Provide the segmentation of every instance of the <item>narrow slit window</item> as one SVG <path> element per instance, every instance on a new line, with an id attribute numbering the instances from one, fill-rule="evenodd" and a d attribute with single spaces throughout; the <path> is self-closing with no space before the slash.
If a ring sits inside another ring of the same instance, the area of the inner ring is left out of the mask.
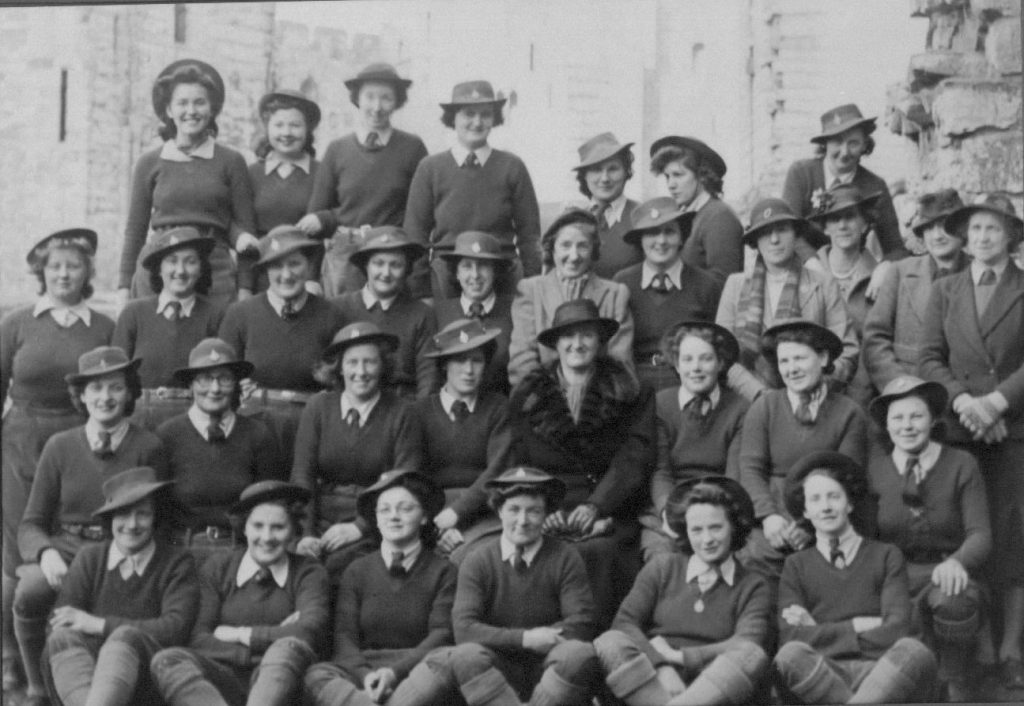
<path id="1" fill-rule="evenodd" d="M 67 135 L 67 101 L 68 73 L 68 69 L 62 69 L 60 76 L 60 96 L 59 131 L 59 142 L 65 142 Z"/>
<path id="2" fill-rule="evenodd" d="M 186 40 L 186 33 L 187 5 L 184 3 L 176 3 L 174 6 L 174 39 L 176 43 L 183 44 Z"/>

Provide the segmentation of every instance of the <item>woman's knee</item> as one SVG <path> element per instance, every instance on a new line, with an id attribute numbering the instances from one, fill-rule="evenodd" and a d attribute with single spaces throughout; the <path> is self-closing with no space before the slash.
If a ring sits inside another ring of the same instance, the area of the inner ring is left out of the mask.
<path id="1" fill-rule="evenodd" d="M 19 580 L 15 589 L 13 609 L 15 616 L 23 619 L 42 618 L 46 617 L 58 596 L 36 564 L 32 565 L 25 565 L 19 569 Z"/>
<path id="2" fill-rule="evenodd" d="M 812 647 L 806 643 L 798 641 L 790 641 L 783 645 L 778 651 L 774 659 L 775 666 L 782 674 L 806 674 L 811 672 L 822 658 L 820 654 Z"/>
<path id="3" fill-rule="evenodd" d="M 50 655 L 55 655 L 67 650 L 82 647 L 86 647 L 86 640 L 83 634 L 78 631 L 65 628 L 56 628 L 47 638 L 47 648 Z"/>
<path id="4" fill-rule="evenodd" d="M 197 676 L 202 674 L 202 670 L 195 655 L 185 648 L 179 647 L 162 649 L 154 655 L 150 663 L 151 674 L 157 683 L 162 683 L 176 675 L 183 676 Z"/>
<path id="5" fill-rule="evenodd" d="M 640 650 L 631 638 L 623 632 L 618 630 L 608 630 L 593 641 L 595 651 L 602 663 L 609 670 L 622 663 L 640 654 Z"/>

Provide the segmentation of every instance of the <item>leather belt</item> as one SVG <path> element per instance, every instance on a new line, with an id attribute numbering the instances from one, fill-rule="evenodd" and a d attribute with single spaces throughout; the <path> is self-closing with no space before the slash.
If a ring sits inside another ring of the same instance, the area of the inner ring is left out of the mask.
<path id="1" fill-rule="evenodd" d="M 143 389 L 142 396 L 144 403 L 154 400 L 169 400 L 192 399 L 192 394 L 191 390 L 183 388 L 163 387 L 151 388 Z"/>
<path id="2" fill-rule="evenodd" d="M 638 365 L 662 366 L 666 364 L 664 356 L 662 353 L 658 352 L 650 355 L 636 356 L 635 355 L 634 360 Z"/>
<path id="3" fill-rule="evenodd" d="M 312 393 L 306 393 L 283 389 L 260 389 L 253 395 L 252 400 L 263 402 L 272 401 L 282 401 L 291 403 L 305 405 L 312 396 Z"/>
<path id="4" fill-rule="evenodd" d="M 63 532 L 84 539 L 94 541 L 99 541 L 106 538 L 106 532 L 103 525 L 80 524 L 70 523 L 61 523 L 60 526 Z"/>
<path id="5" fill-rule="evenodd" d="M 946 559 L 950 554 L 936 549 L 920 549 L 908 551 L 905 555 L 906 562 L 917 564 L 935 564 L 940 563 Z"/>

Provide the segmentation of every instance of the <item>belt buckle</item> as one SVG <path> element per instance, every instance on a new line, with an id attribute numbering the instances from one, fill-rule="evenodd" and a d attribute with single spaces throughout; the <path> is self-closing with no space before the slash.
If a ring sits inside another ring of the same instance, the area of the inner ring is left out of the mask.
<path id="1" fill-rule="evenodd" d="M 99 541 L 105 538 L 105 533 L 102 527 L 90 526 L 83 526 L 81 532 L 80 538 L 92 541 Z"/>
<path id="2" fill-rule="evenodd" d="M 650 364 L 653 366 L 661 366 L 664 361 L 664 356 L 659 352 L 651 355 L 650 360 Z"/>
<path id="3" fill-rule="evenodd" d="M 228 535 L 227 531 L 220 527 L 214 526 L 207 526 L 205 529 L 205 534 L 208 539 L 213 540 L 218 540 L 225 537 Z"/>
<path id="4" fill-rule="evenodd" d="M 291 401 L 295 398 L 296 394 L 294 391 L 287 389 L 283 389 L 279 391 L 280 398 L 286 401 Z"/>
<path id="5" fill-rule="evenodd" d="M 74 523 L 69 524 L 62 524 L 61 526 L 62 530 L 68 534 L 81 537 L 85 525 Z"/>

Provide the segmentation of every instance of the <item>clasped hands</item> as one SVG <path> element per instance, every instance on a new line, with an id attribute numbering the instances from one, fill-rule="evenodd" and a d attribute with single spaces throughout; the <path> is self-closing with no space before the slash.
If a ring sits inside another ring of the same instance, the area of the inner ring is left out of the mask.
<path id="1" fill-rule="evenodd" d="M 974 440 L 990 444 L 999 443 L 1007 437 L 1007 430 L 1003 415 L 1008 407 L 1008 403 L 1001 393 L 996 391 L 985 395 L 973 396 L 968 393 L 963 393 L 954 398 L 952 406 L 953 410 L 958 416 L 961 423 L 972 435 Z"/>

